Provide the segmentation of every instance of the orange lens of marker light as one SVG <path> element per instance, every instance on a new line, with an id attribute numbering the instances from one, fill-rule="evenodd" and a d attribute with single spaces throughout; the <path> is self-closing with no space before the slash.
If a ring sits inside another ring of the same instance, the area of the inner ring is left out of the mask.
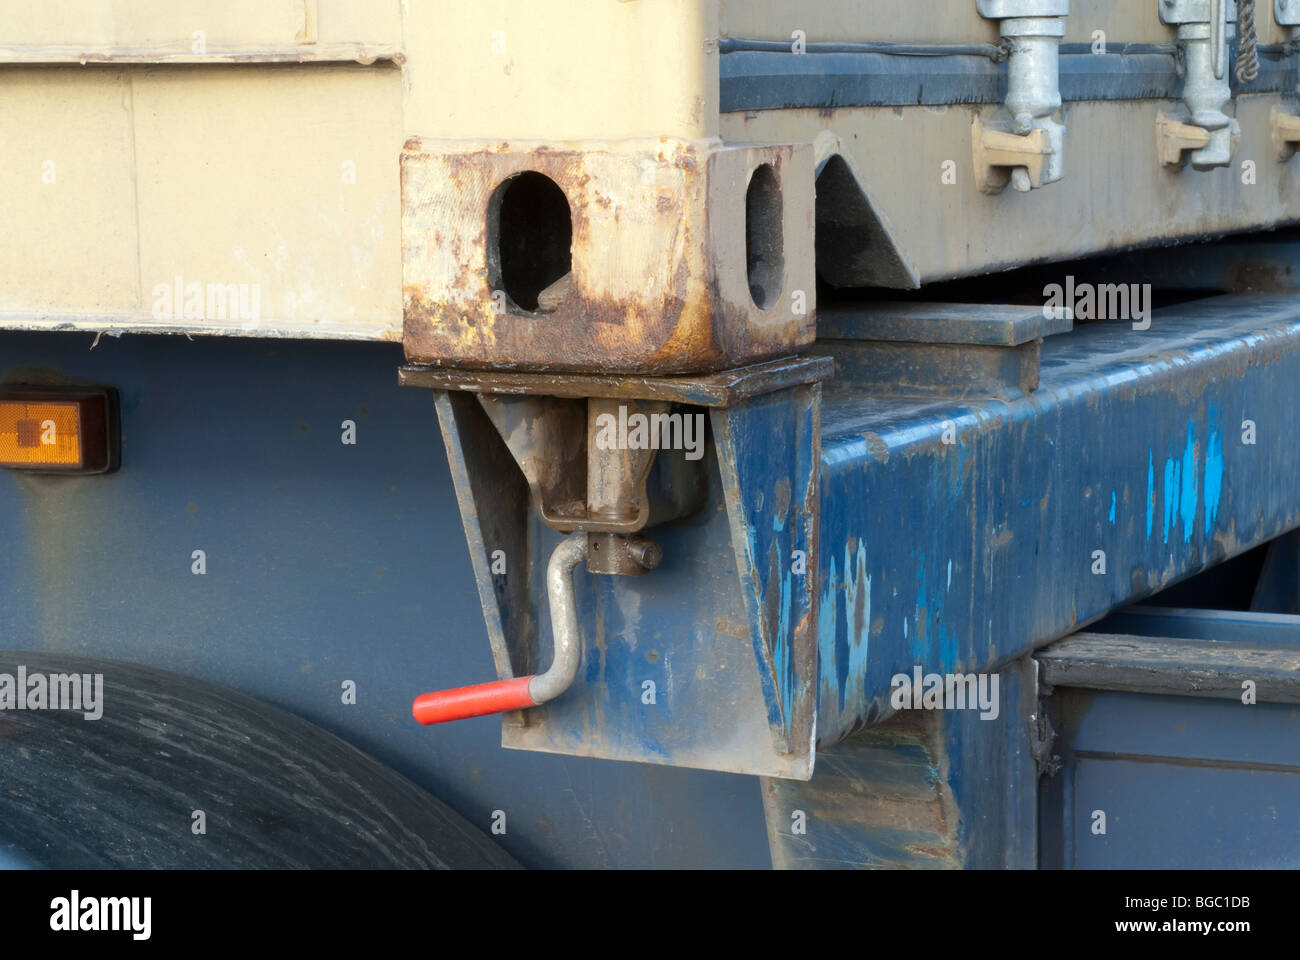
<path id="1" fill-rule="evenodd" d="M 100 389 L 16 388 L 0 387 L 0 467 L 38 472 L 87 473 L 107 472 L 116 468 L 116 406 L 111 391 Z"/>

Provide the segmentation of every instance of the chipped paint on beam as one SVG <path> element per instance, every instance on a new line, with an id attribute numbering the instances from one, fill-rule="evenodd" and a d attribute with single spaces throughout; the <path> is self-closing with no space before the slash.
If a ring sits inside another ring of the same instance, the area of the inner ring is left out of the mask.
<path id="1" fill-rule="evenodd" d="M 822 568 L 818 646 L 821 666 L 818 739 L 822 746 L 889 715 L 889 678 L 917 666 L 939 672 L 981 672 L 1071 632 L 1106 613 L 1299 525 L 1300 415 L 1294 388 L 1300 381 L 1300 310 L 1291 297 L 1219 297 L 1158 312 L 1151 332 L 1138 333 L 1118 324 L 1095 324 L 1045 342 L 1040 390 L 1013 403 L 990 400 L 957 404 L 878 399 L 866 404 L 843 382 L 827 395 L 822 462 Z M 865 589 L 870 581 L 872 624 L 856 624 L 844 613 L 846 597 Z M 865 542 L 867 567 L 846 564 L 846 544 Z M 1242 443 L 1237 418 L 1257 420 L 1255 444 Z M 851 661 L 845 651 L 869 642 L 866 661 Z"/>

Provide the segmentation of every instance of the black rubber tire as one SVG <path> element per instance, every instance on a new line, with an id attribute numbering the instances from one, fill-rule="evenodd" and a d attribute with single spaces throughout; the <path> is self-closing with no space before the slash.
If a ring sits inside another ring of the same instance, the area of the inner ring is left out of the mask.
<path id="1" fill-rule="evenodd" d="M 102 718 L 88 721 L 81 711 L 0 709 L 0 865 L 62 868 L 511 868 L 519 865 L 488 836 L 425 791 L 337 737 L 294 715 L 215 684 L 135 664 L 32 651 L 0 651 L 0 672 L 16 677 L 19 663 L 31 674 L 103 674 Z M 205 812 L 206 833 L 192 833 L 194 810 Z"/>

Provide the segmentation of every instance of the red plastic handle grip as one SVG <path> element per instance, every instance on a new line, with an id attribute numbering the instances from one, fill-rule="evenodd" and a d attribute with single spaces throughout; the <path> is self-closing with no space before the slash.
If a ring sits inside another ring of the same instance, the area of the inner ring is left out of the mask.
<path id="1" fill-rule="evenodd" d="M 422 694 L 413 702 L 412 713 L 417 722 L 426 725 L 537 706 L 529 693 L 530 676 Z"/>

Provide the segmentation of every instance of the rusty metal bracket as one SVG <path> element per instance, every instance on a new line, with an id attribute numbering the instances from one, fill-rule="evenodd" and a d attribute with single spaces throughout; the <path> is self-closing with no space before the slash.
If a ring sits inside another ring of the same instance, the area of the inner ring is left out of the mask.
<path id="1" fill-rule="evenodd" d="M 529 676 L 550 661 L 546 589 L 539 572 L 561 533 L 534 504 L 539 490 L 554 501 L 580 496 L 588 518 L 606 509 L 631 509 L 626 478 L 640 478 L 644 460 L 638 457 L 577 470 L 586 417 L 631 403 L 673 407 L 708 422 L 710 439 L 701 462 L 707 478 L 688 513 L 680 489 L 665 502 L 682 508 L 659 519 L 655 479 L 680 487 L 662 472 L 682 451 L 659 450 L 646 476 L 654 541 L 624 532 L 587 528 L 586 570 L 574 581 L 582 661 L 569 692 L 552 702 L 503 714 L 502 745 L 516 748 L 806 779 L 813 767 L 816 700 L 817 545 L 821 383 L 834 369 L 828 358 L 792 358 L 714 374 L 671 378 L 492 373 L 411 367 L 402 370 L 403 384 L 436 388 L 434 394 L 500 683 Z M 689 605 L 703 632 L 673 633 L 647 611 Z M 564 439 L 544 470 L 530 450 Z M 596 573 L 633 574 L 657 567 L 654 577 L 600 576 Z M 562 525 L 579 523 L 576 505 Z M 530 410 L 543 421 L 529 428 Z"/>
<path id="2" fill-rule="evenodd" d="M 833 362 L 825 356 L 789 357 L 713 373 L 684 376 L 614 376 L 505 371 L 496 372 L 456 369 L 413 363 L 400 367 L 398 373 L 399 385 L 415 387 L 496 395 L 516 395 L 582 398 L 595 397 L 636 400 L 656 400 L 709 407 L 729 407 L 761 395 L 828 378 L 833 374 Z"/>
<path id="3" fill-rule="evenodd" d="M 562 532 L 586 531 L 590 533 L 627 534 L 641 530 L 651 521 L 651 500 L 647 488 L 651 470 L 656 462 L 657 449 L 618 450 L 604 456 L 593 448 L 593 425 L 599 416 L 669 416 L 670 404 L 658 401 L 608 401 L 532 396 L 523 397 L 481 394 L 477 398 L 520 467 L 531 491 L 533 502 L 546 525 Z M 688 470 L 679 469 L 677 492 L 691 485 Z M 681 502 L 673 512 L 676 516 L 689 504 Z"/>
<path id="4" fill-rule="evenodd" d="M 598 377 L 578 375 L 468 371 L 415 364 L 400 368 L 399 379 L 403 385 L 474 392 L 525 477 L 531 498 L 543 522 L 556 531 L 624 535 L 689 514 L 698 508 L 705 483 L 702 461 L 674 455 L 659 457 L 657 448 L 598 451 L 595 444 L 601 416 L 620 426 L 637 415 L 649 418 L 676 418 L 672 423 L 688 425 L 681 407 L 731 406 L 747 398 L 831 375 L 833 364 L 829 358 L 789 358 L 696 377 Z M 615 565 L 625 573 L 641 572 L 621 561 Z M 627 546 L 606 552 L 627 558 Z"/>
<path id="5" fill-rule="evenodd" d="M 401 157 L 404 314 L 403 344 L 409 361 L 501 371 L 516 369 L 661 375 L 727 369 L 793 353 L 814 339 L 816 283 L 813 260 L 814 153 L 811 144 L 743 144 L 663 138 L 572 143 L 410 140 Z"/>

